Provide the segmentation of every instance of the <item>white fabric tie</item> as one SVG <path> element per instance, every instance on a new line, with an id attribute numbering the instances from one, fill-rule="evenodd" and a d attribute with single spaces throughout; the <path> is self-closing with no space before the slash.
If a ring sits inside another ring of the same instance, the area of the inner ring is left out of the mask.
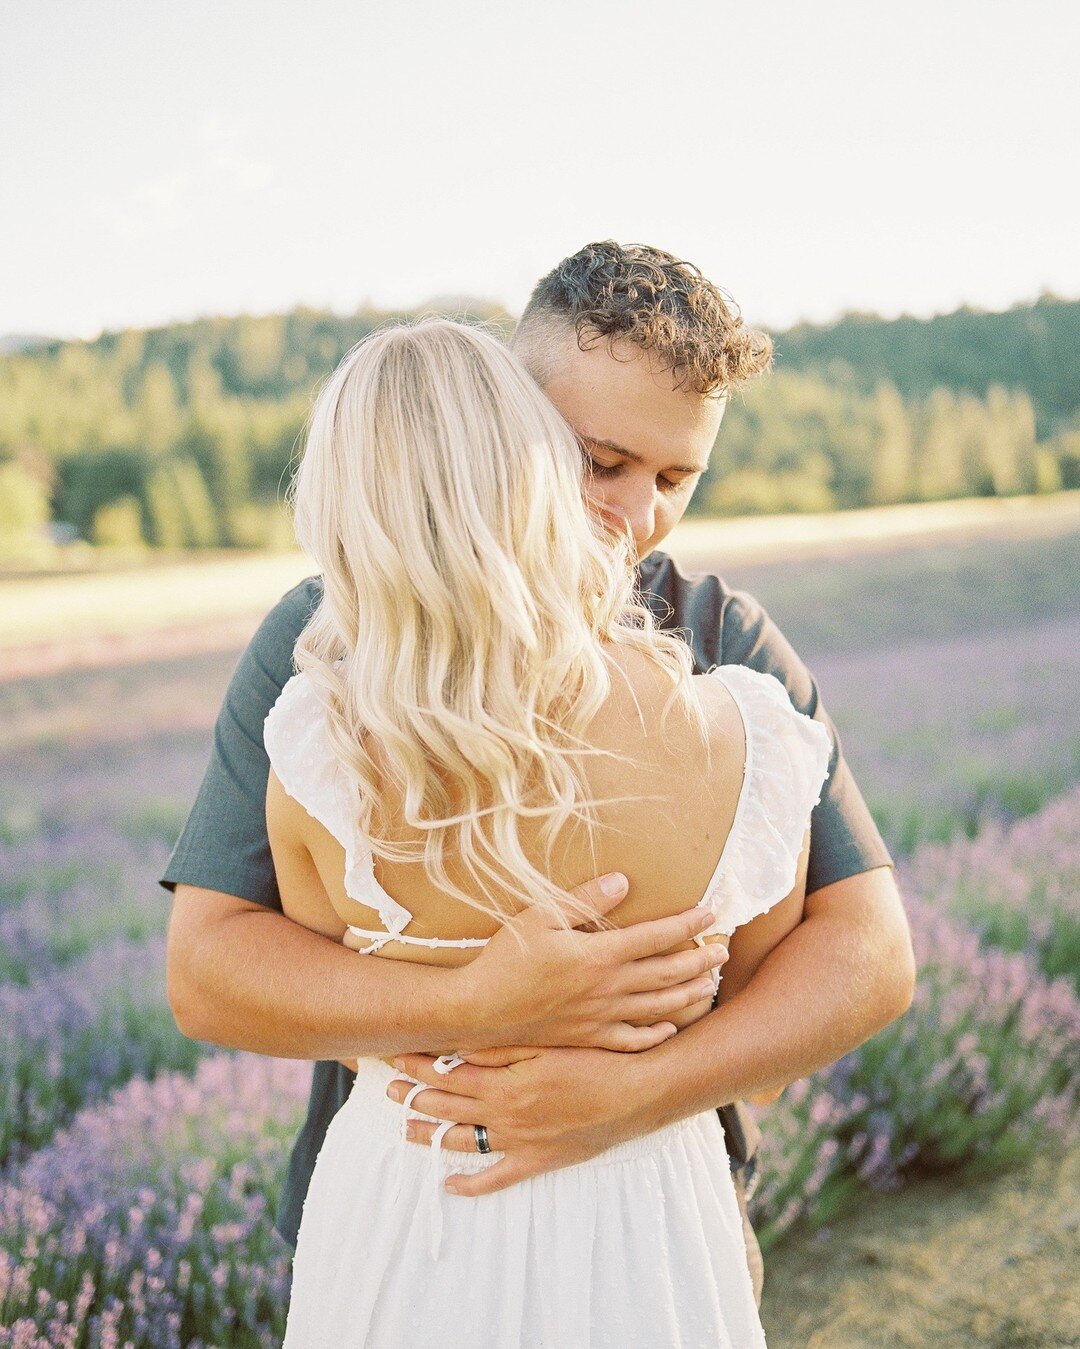
<path id="1" fill-rule="evenodd" d="M 440 1155 L 443 1138 L 454 1125 L 454 1121 L 441 1121 L 433 1132 L 430 1144 L 431 1150 L 429 1220 L 430 1253 L 432 1258 L 437 1260 L 440 1254 L 443 1223 Z M 457 1053 L 438 1057 L 433 1064 L 433 1071 L 444 1076 L 466 1061 Z M 401 1103 L 407 1112 L 419 1092 L 432 1088 L 424 1082 L 415 1082 Z"/>
<path id="2" fill-rule="evenodd" d="M 443 1136 L 453 1127 L 454 1121 L 443 1121 L 436 1127 L 431 1140 L 432 1158 L 431 1162 L 432 1196 L 430 1219 L 430 1253 L 433 1260 L 438 1260 L 440 1253 L 443 1221 L 441 1172 L 439 1160 Z"/>

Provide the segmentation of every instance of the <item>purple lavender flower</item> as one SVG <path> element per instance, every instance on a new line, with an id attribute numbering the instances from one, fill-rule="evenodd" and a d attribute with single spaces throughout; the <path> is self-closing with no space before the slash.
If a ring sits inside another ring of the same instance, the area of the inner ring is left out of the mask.
<path id="1" fill-rule="evenodd" d="M 165 998 L 163 941 L 146 943 L 115 942 L 98 948 L 81 961 L 26 985 L 0 985 L 0 1023 L 5 1031 L 0 1039 L 0 1166 L 47 1140 L 56 1128 L 86 1103 L 93 1101 L 133 1076 L 152 1076 L 163 1068 L 193 1068 L 203 1051 L 178 1031 Z"/>
<path id="2" fill-rule="evenodd" d="M 915 895 L 906 896 L 920 975 L 912 1009 L 862 1046 L 809 1080 L 797 1082 L 763 1115 L 762 1180 L 752 1205 L 762 1244 L 769 1245 L 800 1219 L 815 1226 L 829 1221 L 865 1184 L 881 1190 L 896 1187 L 907 1175 L 957 1169 L 972 1172 L 995 1169 L 1028 1158 L 1044 1146 L 1074 1140 L 1080 1119 L 1080 1001 L 1068 979 L 1047 980 L 1030 956 L 981 947 L 977 933 L 936 912 Z"/>
<path id="3" fill-rule="evenodd" d="M 103 1103 L 82 1111 L 68 1127 L 0 1184 L 0 1327 L 0 1347 L 129 1344 L 160 1349 L 229 1344 L 280 1345 L 288 1299 L 291 1254 L 272 1230 L 272 1214 L 290 1143 L 302 1119 L 310 1078 L 310 1064 L 221 1053 L 203 1060 L 193 1077 L 171 1072 L 150 1083 L 135 1079 Z"/>
<path id="4" fill-rule="evenodd" d="M 902 870 L 902 886 L 924 896 L 935 907 L 971 924 L 984 944 L 1030 953 L 1048 977 L 1069 976 L 1080 992 L 1080 786 L 1033 817 L 1007 826 L 992 820 L 974 840 L 923 848 Z"/>

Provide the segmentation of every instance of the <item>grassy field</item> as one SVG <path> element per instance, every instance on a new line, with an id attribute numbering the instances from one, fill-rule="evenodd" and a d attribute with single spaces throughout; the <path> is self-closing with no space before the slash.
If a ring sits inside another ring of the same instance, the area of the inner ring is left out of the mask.
<path id="1" fill-rule="evenodd" d="M 1080 1152 L 1043 1156 L 1019 1172 L 958 1186 L 954 1179 L 920 1182 L 899 1193 L 865 1196 L 857 1209 L 823 1232 L 795 1234 L 768 1258 L 762 1311 L 770 1349 L 936 1349 L 940 1346 L 1016 1347 L 1050 1349 L 1080 1344 L 1080 1293 L 1075 1271 L 1080 1267 Z"/>
<path id="2" fill-rule="evenodd" d="M 314 570 L 301 554 L 194 554 L 179 560 L 156 559 L 153 564 L 137 568 L 128 562 L 108 571 L 100 560 L 92 572 L 0 576 L 0 677 L 16 652 L 29 648 L 37 652 L 61 643 L 72 653 L 72 664 L 86 649 L 96 653 L 93 664 L 108 656 L 111 642 L 118 657 L 144 655 L 143 648 L 129 644 L 134 636 L 203 628 L 239 632 L 267 610 L 283 592 Z M 885 552 L 891 568 L 906 548 L 924 551 L 935 542 L 945 549 L 969 539 L 1041 539 L 1073 534 L 1080 529 L 1080 491 L 1048 497 L 960 501 L 803 516 L 684 522 L 665 546 L 686 567 L 719 566 L 725 573 L 757 563 L 789 563 L 815 557 L 827 562 Z"/>

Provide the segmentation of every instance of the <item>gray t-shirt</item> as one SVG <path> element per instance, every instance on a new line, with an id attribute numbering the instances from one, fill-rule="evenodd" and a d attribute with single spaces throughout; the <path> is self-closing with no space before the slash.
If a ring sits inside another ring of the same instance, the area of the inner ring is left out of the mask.
<path id="1" fill-rule="evenodd" d="M 312 576 L 290 591 L 265 618 L 236 666 L 215 726 L 210 760 L 203 782 L 160 884 L 171 890 L 180 883 L 230 894 L 281 911 L 281 904 L 266 831 L 265 800 L 269 763 L 263 743 L 263 721 L 293 671 L 294 644 L 322 595 L 320 579 Z M 827 725 L 834 748 L 821 798 L 812 815 L 807 893 L 892 861 L 846 763 L 836 729 L 823 707 L 815 680 L 760 605 L 749 593 L 732 590 L 714 573 L 685 576 L 667 554 L 653 553 L 640 564 L 640 581 L 643 594 L 663 628 L 679 628 L 690 641 L 699 673 L 721 663 L 739 663 L 775 675 L 786 685 L 794 707 Z M 315 1063 L 307 1118 L 293 1149 L 275 1225 L 288 1244 L 295 1245 L 304 1198 L 329 1123 L 349 1094 L 354 1076 L 342 1063 L 332 1061 Z M 737 1103 L 720 1109 L 736 1179 L 744 1184 L 753 1168 L 759 1133 L 745 1108 Z"/>

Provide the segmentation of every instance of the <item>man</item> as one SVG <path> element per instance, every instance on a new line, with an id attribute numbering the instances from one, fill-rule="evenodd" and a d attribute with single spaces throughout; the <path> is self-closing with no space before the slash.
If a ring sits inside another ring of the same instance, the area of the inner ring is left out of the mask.
<path id="1" fill-rule="evenodd" d="M 712 575 L 687 579 L 657 547 L 683 515 L 719 430 L 728 388 L 768 365 L 769 339 L 747 331 L 720 292 L 688 265 L 654 248 L 623 248 L 610 242 L 582 248 L 538 284 L 514 335 L 513 346 L 575 432 L 590 466 L 588 496 L 612 529 L 631 529 L 639 553 L 641 588 L 665 625 L 685 630 L 699 669 L 736 661 L 778 675 L 796 707 L 827 724 L 835 747 L 829 777 L 813 815 L 805 916 L 747 982 L 729 965 L 724 979 L 739 991 L 698 1022 L 661 1044 L 621 1021 L 619 1005 L 644 962 L 582 959 L 591 935 L 528 925 L 525 950 L 500 932 L 471 965 L 457 971 L 399 961 L 367 960 L 283 918 L 270 858 L 263 813 L 268 763 L 262 741 L 263 720 L 290 674 L 293 645 L 320 595 L 315 577 L 290 592 L 265 620 L 237 667 L 218 721 L 208 773 L 162 883 L 176 890 L 168 947 L 169 998 L 179 1027 L 191 1037 L 261 1053 L 316 1060 L 308 1117 L 293 1153 L 278 1215 L 278 1231 L 294 1244 L 304 1196 L 327 1125 L 349 1092 L 352 1075 L 341 1059 L 400 1053 L 402 1070 L 431 1087 L 415 1096 L 415 1109 L 442 1120 L 453 1085 L 420 1050 L 429 1047 L 529 1044 L 565 1046 L 514 1066 L 481 1068 L 486 1088 L 471 1088 L 473 1121 L 498 1132 L 506 1157 L 490 1171 L 458 1179 L 457 1191 L 472 1196 L 581 1159 L 692 1113 L 720 1107 L 744 1212 L 757 1135 L 739 1100 L 769 1094 L 839 1057 L 907 1009 L 915 972 L 909 936 L 886 849 L 855 786 L 812 677 L 757 603 Z M 582 888 L 600 913 L 610 910 L 625 891 L 625 881 L 605 897 L 597 883 Z M 747 1222 L 748 1256 L 760 1298 L 760 1253 Z M 410 1135 L 424 1145 L 436 1125 L 416 1120 Z M 400 1101 L 411 1083 L 392 1082 L 388 1094 Z M 651 1046 L 628 1054 L 630 1034 Z"/>

